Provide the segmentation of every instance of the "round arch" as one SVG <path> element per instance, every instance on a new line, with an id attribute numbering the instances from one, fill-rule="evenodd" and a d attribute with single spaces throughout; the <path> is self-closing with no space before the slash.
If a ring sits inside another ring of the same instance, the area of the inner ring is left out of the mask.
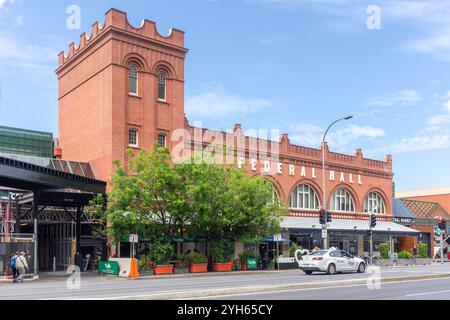
<path id="1" fill-rule="evenodd" d="M 156 75 L 158 75 L 161 71 L 165 73 L 168 79 L 169 78 L 175 78 L 176 74 L 175 70 L 172 65 L 169 62 L 161 60 L 155 63 L 152 68 L 152 73 Z"/>
<path id="2" fill-rule="evenodd" d="M 129 53 L 124 56 L 122 60 L 122 64 L 127 68 L 129 68 L 131 64 L 136 64 L 138 67 L 139 71 L 144 72 L 148 72 L 148 65 L 144 57 L 139 54 L 135 53 Z"/>
<path id="3" fill-rule="evenodd" d="M 363 212 L 363 204 L 359 198 L 353 187 L 350 185 L 342 182 L 334 186 L 329 195 L 327 195 L 327 205 L 328 207 L 331 202 L 332 197 L 336 190 L 341 189 L 345 189 L 351 196 L 353 200 L 355 208 L 355 212 Z"/>
<path id="4" fill-rule="evenodd" d="M 307 185 L 313 189 L 316 194 L 317 197 L 319 202 L 320 207 L 323 203 L 322 190 L 320 187 L 314 180 L 304 178 L 299 180 L 295 183 L 293 185 L 289 192 L 287 202 L 289 206 L 290 204 L 293 191 L 299 186 L 302 185 Z"/>
<path id="5" fill-rule="evenodd" d="M 387 216 L 391 210 L 391 206 L 389 202 L 388 203 L 388 198 L 383 190 L 379 189 L 381 188 L 374 187 L 374 188 L 369 189 L 365 194 L 362 200 L 362 211 L 364 211 L 364 203 L 366 199 L 369 195 L 370 193 L 375 192 L 379 194 L 383 201 L 385 206 L 386 214 Z"/>

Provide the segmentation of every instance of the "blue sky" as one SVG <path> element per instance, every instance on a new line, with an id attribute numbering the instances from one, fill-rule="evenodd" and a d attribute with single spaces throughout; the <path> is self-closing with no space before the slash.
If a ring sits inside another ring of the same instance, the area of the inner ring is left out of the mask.
<path id="1" fill-rule="evenodd" d="M 0 79 L 1 85 L 0 124 L 49 131 L 57 133 L 57 82 L 55 74 L 57 53 L 64 50 L 97 20 L 103 21 L 105 13 L 111 6 L 126 11 L 132 24 L 139 26 L 143 18 L 156 21 L 160 33 L 167 34 L 171 26 L 186 31 L 186 47 L 190 49 L 186 62 L 186 112 L 191 123 L 201 120 L 205 127 L 227 129 L 240 122 L 244 129 L 279 129 L 281 133 L 289 133 L 293 142 L 318 148 L 323 130 L 333 119 L 350 114 L 356 115 L 354 120 L 337 125 L 329 135 L 330 148 L 335 151 L 350 153 L 361 147 L 365 156 L 382 160 L 386 154 L 393 154 L 397 190 L 446 186 L 450 185 L 450 73 L 450 0 L 233 0 L 125 1 L 62 1 L 0 0 Z M 66 27 L 68 5 L 78 5 L 81 10 L 81 30 L 71 30 Z M 369 5 L 376 5 L 380 8 L 381 26 L 380 30 L 368 30 L 366 22 L 370 15 L 366 12 Z"/>

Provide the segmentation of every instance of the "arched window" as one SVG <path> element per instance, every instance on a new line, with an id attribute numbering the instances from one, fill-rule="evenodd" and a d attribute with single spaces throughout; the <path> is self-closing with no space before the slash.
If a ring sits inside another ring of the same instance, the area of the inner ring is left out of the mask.
<path id="1" fill-rule="evenodd" d="M 136 65 L 134 64 L 132 64 L 129 69 L 129 93 L 132 94 L 137 95 L 138 93 L 138 69 Z"/>
<path id="2" fill-rule="evenodd" d="M 319 209 L 320 204 L 316 193 L 313 188 L 306 184 L 301 184 L 294 188 L 291 194 L 290 201 L 290 207 L 296 209 L 309 209 L 314 210 Z"/>
<path id="3" fill-rule="evenodd" d="M 369 213 L 373 213 L 386 214 L 386 209 L 385 204 L 380 194 L 376 192 L 372 192 L 370 193 L 369 193 L 364 202 L 364 212 Z"/>
<path id="4" fill-rule="evenodd" d="M 351 195 L 347 190 L 343 188 L 339 188 L 333 192 L 330 203 L 330 205 L 329 209 L 334 211 L 349 212 L 355 212 L 355 208 L 354 201 Z"/>
<path id="5" fill-rule="evenodd" d="M 158 75 L 158 99 L 161 100 L 166 100 L 166 88 L 167 78 L 165 73 L 164 72 L 160 72 Z"/>
<path id="6" fill-rule="evenodd" d="M 138 147 L 138 130 L 134 128 L 130 128 L 132 129 L 129 129 L 129 146 L 134 147 Z"/>

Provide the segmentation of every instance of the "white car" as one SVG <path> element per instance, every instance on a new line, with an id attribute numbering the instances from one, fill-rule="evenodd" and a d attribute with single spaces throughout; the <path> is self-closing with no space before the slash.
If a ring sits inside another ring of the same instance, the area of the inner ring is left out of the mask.
<path id="1" fill-rule="evenodd" d="M 307 274 L 309 275 L 315 272 L 325 272 L 331 275 L 340 272 L 353 272 L 364 273 L 366 269 L 366 264 L 364 260 L 353 256 L 345 251 L 338 250 L 335 248 L 331 248 L 327 250 L 314 251 L 301 257 L 298 261 L 299 268 Z"/>

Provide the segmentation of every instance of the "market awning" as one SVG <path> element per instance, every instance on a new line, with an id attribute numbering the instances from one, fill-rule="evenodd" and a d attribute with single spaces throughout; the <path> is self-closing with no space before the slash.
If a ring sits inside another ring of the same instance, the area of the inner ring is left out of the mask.
<path id="1" fill-rule="evenodd" d="M 281 227 L 291 229 L 312 230 L 310 229 L 318 230 L 322 229 L 318 218 L 288 217 L 284 217 L 281 223 Z M 369 221 L 363 220 L 354 220 L 335 219 L 329 224 L 328 230 L 333 231 L 355 231 L 360 232 L 369 230 Z M 393 222 L 387 221 L 378 221 L 376 227 L 372 231 L 377 232 L 394 233 L 400 235 L 415 235 L 421 232 Z"/>

